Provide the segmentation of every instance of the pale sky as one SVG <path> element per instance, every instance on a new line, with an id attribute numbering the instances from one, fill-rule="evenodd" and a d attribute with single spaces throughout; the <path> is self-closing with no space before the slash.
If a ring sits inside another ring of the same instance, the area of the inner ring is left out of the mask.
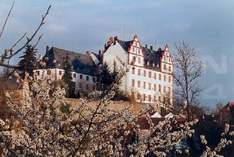
<path id="1" fill-rule="evenodd" d="M 44 53 L 46 45 L 82 52 L 89 50 L 96 52 L 100 49 L 102 49 L 105 42 L 109 36 L 117 36 L 121 39 L 130 40 L 136 33 L 143 44 L 153 45 L 155 48 L 162 47 L 168 42 L 173 53 L 175 43 L 183 41 L 187 42 L 198 51 L 205 65 L 201 85 L 204 90 L 202 94 L 202 99 L 201 103 L 205 105 L 213 106 L 220 101 L 226 103 L 227 101 L 234 100 L 234 73 L 233 69 L 234 65 L 234 0 L 198 0 L 194 1 L 182 0 L 55 0 L 16 0 L 15 6 L 2 39 L 0 39 L 0 51 L 8 47 L 21 35 L 25 32 L 30 33 L 38 24 L 42 15 L 50 4 L 52 4 L 51 12 L 47 20 L 46 24 L 41 31 L 43 37 L 38 46 L 40 52 Z M 13 0 L 0 0 L 0 25 L 2 25 Z"/>

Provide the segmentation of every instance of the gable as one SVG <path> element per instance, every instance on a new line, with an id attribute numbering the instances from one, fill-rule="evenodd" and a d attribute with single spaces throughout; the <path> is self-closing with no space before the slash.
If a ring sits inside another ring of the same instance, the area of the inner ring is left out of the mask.
<path id="1" fill-rule="evenodd" d="M 127 64 L 128 53 L 125 50 L 122 46 L 122 45 L 117 42 L 114 44 L 113 44 L 104 52 L 103 57 L 103 62 L 107 64 L 111 71 L 112 70 L 114 69 L 114 64 L 119 65 L 123 64 Z"/>

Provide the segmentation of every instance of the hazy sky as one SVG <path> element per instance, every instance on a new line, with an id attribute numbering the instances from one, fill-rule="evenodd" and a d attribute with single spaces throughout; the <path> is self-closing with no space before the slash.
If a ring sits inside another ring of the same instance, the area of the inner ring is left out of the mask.
<path id="1" fill-rule="evenodd" d="M 234 8 L 234 0 L 197 0 L 193 1 L 183 0 L 55 0 L 16 0 L 16 4 L 3 37 L 0 41 L 0 50 L 10 46 L 14 40 L 25 32 L 31 32 L 38 24 L 42 15 L 50 4 L 52 4 L 51 12 L 44 27 L 41 32 L 44 37 L 38 46 L 41 53 L 44 53 L 46 45 L 68 49 L 80 52 L 85 52 L 86 50 L 97 51 L 102 48 L 108 37 L 116 35 L 125 40 L 130 40 L 136 33 L 140 39 L 142 44 L 152 45 L 157 48 L 162 47 L 167 43 L 169 43 L 172 53 L 176 42 L 185 41 L 191 44 L 199 53 L 204 62 L 204 71 L 201 83 L 203 90 L 203 98 L 202 103 L 212 105 L 219 101 L 226 102 L 234 99 Z M 2 25 L 7 12 L 13 0 L 0 0 L 0 24 Z"/>

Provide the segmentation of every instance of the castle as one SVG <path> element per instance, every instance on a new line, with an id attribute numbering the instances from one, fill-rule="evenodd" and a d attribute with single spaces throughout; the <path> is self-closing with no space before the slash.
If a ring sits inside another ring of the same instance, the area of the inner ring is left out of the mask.
<path id="1" fill-rule="evenodd" d="M 64 71 L 62 67 L 64 57 L 68 56 L 73 69 L 72 75 L 76 93 L 78 91 L 89 92 L 95 90 L 98 81 L 97 72 L 100 64 L 107 64 L 110 70 L 123 67 L 128 69 L 121 81 L 120 89 L 127 95 L 133 96 L 137 102 L 148 103 L 155 103 L 160 104 L 159 102 L 170 104 L 172 104 L 173 94 L 173 70 L 172 59 L 170 54 L 168 44 L 162 50 L 161 48 L 154 50 L 152 46 L 148 47 L 148 45 L 142 46 L 138 37 L 135 35 L 132 40 L 126 41 L 121 40 L 116 37 L 110 37 L 104 47 L 104 49 L 97 54 L 92 52 L 81 53 L 77 53 L 53 47 L 47 50 L 45 55 L 43 58 L 46 62 L 46 69 L 39 69 L 35 70 L 39 79 L 46 79 L 57 80 L 62 78 Z"/>

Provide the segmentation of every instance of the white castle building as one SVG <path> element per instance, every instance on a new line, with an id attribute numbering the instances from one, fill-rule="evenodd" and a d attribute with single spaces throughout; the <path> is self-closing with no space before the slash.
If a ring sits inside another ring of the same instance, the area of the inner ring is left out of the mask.
<path id="1" fill-rule="evenodd" d="M 103 53 L 103 62 L 107 64 L 112 71 L 115 68 L 121 69 L 124 67 L 128 69 L 125 75 L 122 79 L 122 83 L 120 88 L 127 94 L 133 96 L 137 102 L 150 103 L 161 104 L 157 102 L 162 102 L 165 104 L 166 101 L 172 104 L 173 92 L 173 75 L 172 77 L 173 70 L 172 61 L 168 45 L 166 45 L 164 49 L 153 50 L 151 45 L 148 49 L 147 45 L 143 47 L 140 42 L 139 38 L 135 35 L 133 39 L 134 40 L 126 41 L 121 40 L 116 37 L 111 37 L 105 46 Z"/>
<path id="2" fill-rule="evenodd" d="M 98 54 L 90 52 L 82 53 L 78 53 L 53 47 L 47 50 L 43 59 L 46 63 L 46 67 L 35 70 L 38 79 L 46 79 L 57 80 L 61 79 L 64 73 L 63 66 L 64 59 L 67 55 L 71 64 L 73 69 L 72 75 L 75 89 L 76 92 L 84 92 L 88 93 L 96 89 L 98 80 L 97 74 L 100 64 L 103 63 L 107 64 L 110 70 L 116 69 L 128 69 L 121 81 L 120 89 L 128 96 L 133 96 L 137 102 L 157 104 L 161 106 L 167 104 L 172 104 L 173 94 L 173 67 L 168 45 L 163 49 L 154 50 L 153 47 L 142 46 L 137 35 L 131 41 L 125 41 L 121 40 L 116 37 L 111 37 L 105 45 L 104 50 Z"/>
<path id="3" fill-rule="evenodd" d="M 75 94 L 79 92 L 84 93 L 89 93 L 90 91 L 94 91 L 96 88 L 97 77 L 96 76 L 97 71 L 99 62 L 98 56 L 92 52 L 80 53 L 75 52 L 58 48 L 54 47 L 48 48 L 47 46 L 46 53 L 42 60 L 45 65 L 43 68 L 39 68 L 34 71 L 36 73 L 37 79 L 43 80 L 45 79 L 54 81 L 55 80 L 61 80 L 64 73 L 63 64 L 66 57 L 68 57 L 69 61 L 72 66 L 72 81 L 74 82 L 74 86 Z"/>

